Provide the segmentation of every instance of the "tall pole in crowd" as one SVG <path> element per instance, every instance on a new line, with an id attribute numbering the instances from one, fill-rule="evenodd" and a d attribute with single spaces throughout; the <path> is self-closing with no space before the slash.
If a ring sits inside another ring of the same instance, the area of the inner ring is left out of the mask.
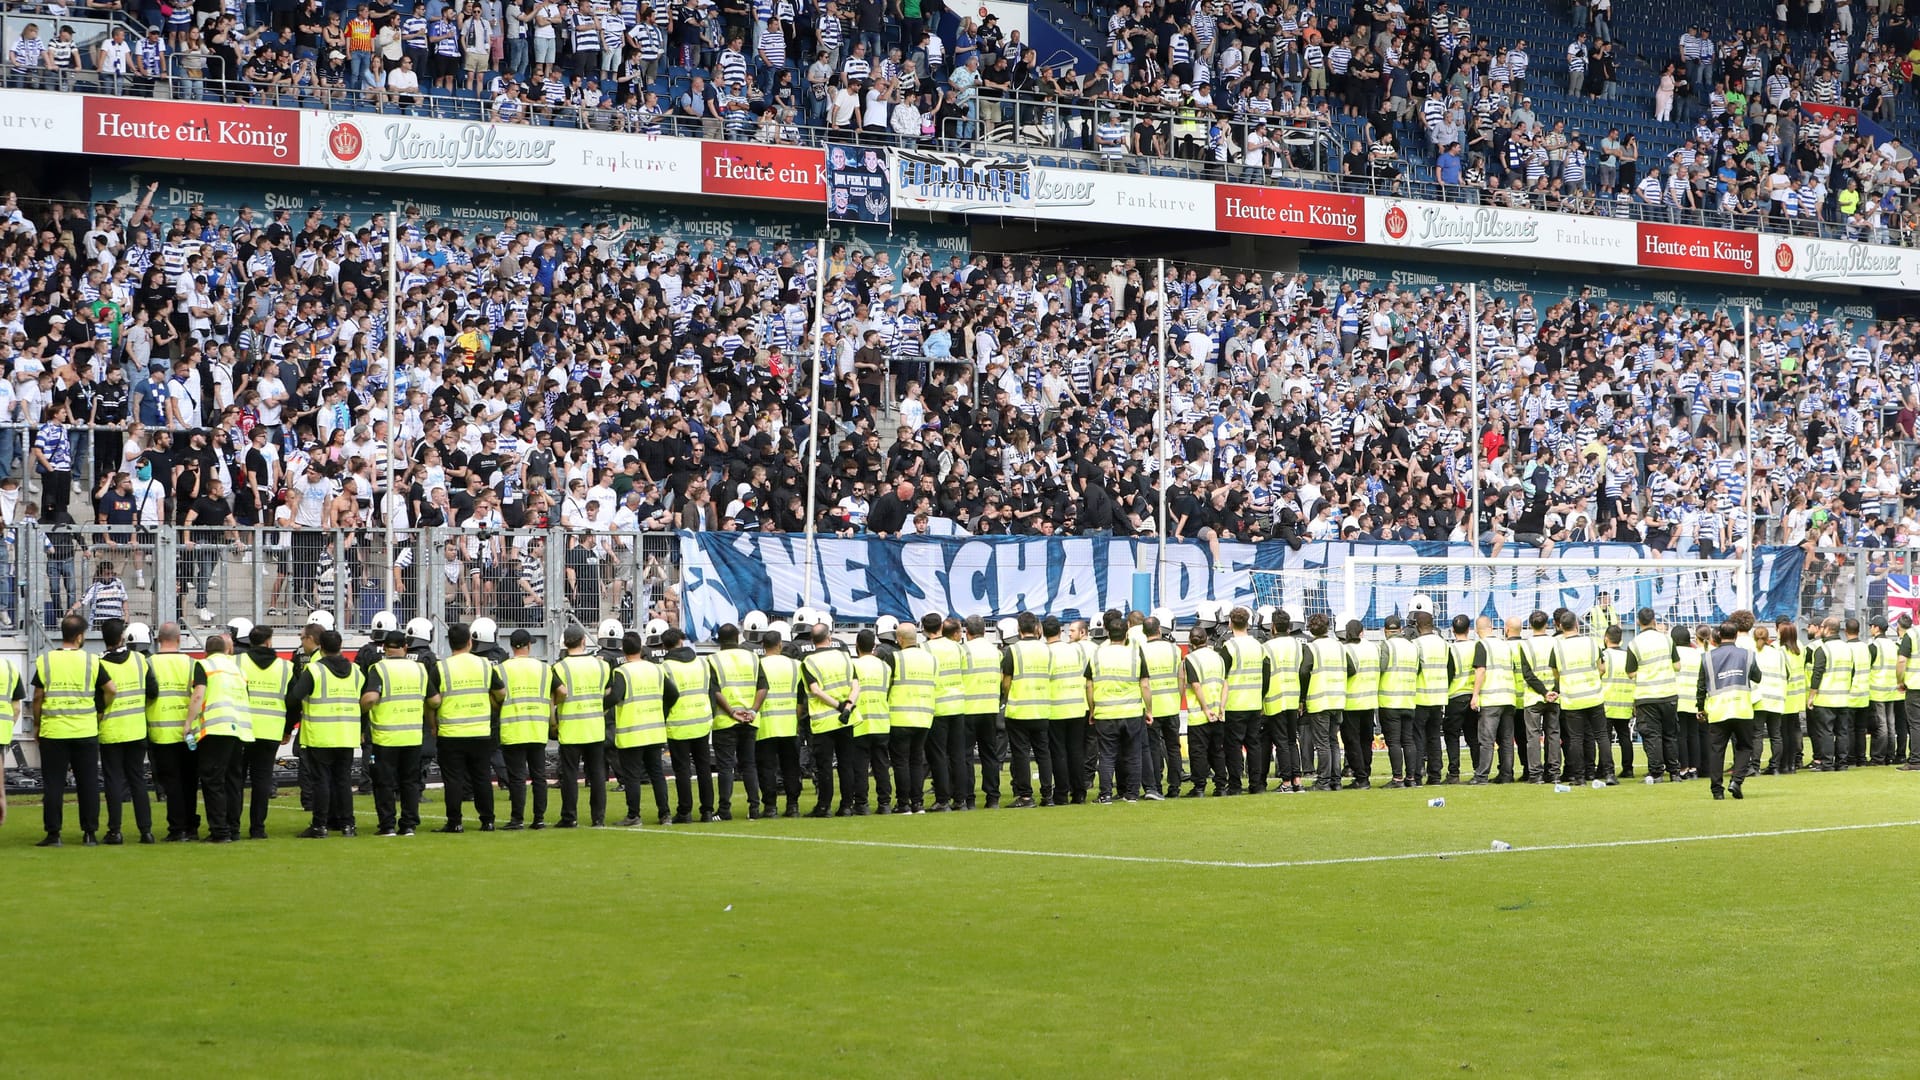
<path id="1" fill-rule="evenodd" d="M 1168 296 L 1165 277 L 1166 263 L 1163 257 L 1157 260 L 1156 285 L 1158 292 L 1156 345 L 1158 374 L 1158 405 L 1156 411 L 1156 442 L 1159 454 L 1157 516 L 1156 529 L 1159 540 L 1155 578 L 1157 606 L 1165 606 L 1167 594 L 1166 584 L 1169 471 L 1171 466 L 1166 444 L 1168 425 L 1168 393 L 1166 308 Z"/>
<path id="2" fill-rule="evenodd" d="M 828 275 L 826 242 L 823 236 L 817 242 L 814 275 L 814 303 L 812 365 L 809 393 L 807 448 L 802 460 L 806 469 L 806 513 L 802 594 L 802 606 L 811 607 L 815 572 L 816 535 L 819 420 L 820 407 L 819 392 L 823 370 L 823 338 L 827 323 L 827 314 L 824 306 L 825 284 Z"/>
<path id="3" fill-rule="evenodd" d="M 1753 474 L 1755 446 L 1753 405 L 1754 397 L 1752 354 L 1752 314 L 1750 306 L 1743 306 L 1743 368 L 1742 381 L 1744 405 L 1744 485 L 1741 511 L 1746 515 L 1745 543 L 1742 548 L 1740 593 L 1741 607 L 1752 609 L 1754 602 L 1754 558 L 1759 529 L 1754 513 L 1756 505 Z"/>
<path id="4" fill-rule="evenodd" d="M 385 545 L 388 561 L 384 574 L 384 610 L 394 612 L 396 601 L 392 569 L 396 551 L 394 509 L 401 502 L 396 497 L 395 459 L 399 451 L 400 417 L 397 405 L 396 348 L 400 310 L 398 284 L 399 213 L 390 210 L 387 225 L 388 312 L 385 352 L 388 436 L 386 450 L 385 484 L 386 504 L 382 509 L 385 528 Z"/>
<path id="5" fill-rule="evenodd" d="M 1468 372 L 1470 384 L 1470 481 L 1468 542 L 1473 545 L 1475 555 L 1479 555 L 1480 535 L 1480 418 L 1479 355 L 1479 328 L 1477 284 L 1469 283 L 1469 353 Z"/>

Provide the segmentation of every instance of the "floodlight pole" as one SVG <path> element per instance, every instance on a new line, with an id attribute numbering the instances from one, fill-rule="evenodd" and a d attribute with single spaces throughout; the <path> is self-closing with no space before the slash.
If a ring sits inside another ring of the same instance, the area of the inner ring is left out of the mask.
<path id="1" fill-rule="evenodd" d="M 824 290 L 827 273 L 827 255 L 826 240 L 823 236 L 817 240 L 814 293 L 812 368 L 809 392 L 807 450 L 803 460 L 806 470 L 806 511 L 802 597 L 802 606 L 812 607 L 815 554 L 817 539 L 817 495 L 819 424 L 819 393 L 823 364 L 823 339 L 826 326 L 826 312 L 824 306 Z"/>
<path id="2" fill-rule="evenodd" d="M 1480 542 L 1480 464 L 1479 460 L 1480 442 L 1480 424 L 1478 348 L 1479 329 L 1477 283 L 1469 283 L 1469 315 L 1470 323 L 1469 346 L 1470 412 L 1470 458 L 1469 541 L 1478 555 Z"/>
<path id="3" fill-rule="evenodd" d="M 1744 403 L 1743 435 L 1744 451 L 1744 480 L 1743 507 L 1746 517 L 1746 542 L 1743 546 L 1740 586 L 1742 606 L 1751 610 L 1755 600 L 1753 579 L 1755 548 L 1758 537 L 1758 525 L 1755 514 L 1754 463 L 1755 446 L 1753 424 L 1754 393 L 1752 355 L 1752 316 L 1751 305 L 1743 306 L 1743 375 L 1742 379 Z"/>
<path id="4" fill-rule="evenodd" d="M 389 211 L 387 226 L 388 312 L 385 351 L 388 435 L 386 451 L 385 490 L 386 505 L 381 509 L 385 527 L 385 544 L 388 562 L 384 572 L 384 610 L 394 612 L 396 602 L 392 567 L 396 556 L 394 519 L 396 471 L 395 457 L 399 450 L 396 362 L 399 309 L 398 278 L 399 212 Z"/>
<path id="5" fill-rule="evenodd" d="M 1169 471 L 1170 465 L 1166 442 L 1168 426 L 1168 394 L 1166 306 L 1168 295 L 1165 285 L 1166 262 L 1163 257 L 1157 260 L 1156 287 L 1158 292 L 1156 345 L 1158 374 L 1158 406 L 1156 410 L 1156 445 L 1160 459 L 1158 465 L 1157 535 L 1158 545 L 1155 579 L 1157 606 L 1165 607 L 1167 594 L 1166 583 Z"/>

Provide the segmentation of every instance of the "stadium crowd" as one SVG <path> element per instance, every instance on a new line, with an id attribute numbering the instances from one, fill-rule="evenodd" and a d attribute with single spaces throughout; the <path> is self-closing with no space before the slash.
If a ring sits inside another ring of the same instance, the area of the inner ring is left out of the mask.
<path id="1" fill-rule="evenodd" d="M 401 220 L 397 422 L 386 416 L 385 223 L 246 212 L 229 222 L 195 208 L 167 218 L 148 205 L 8 205 L 1 284 L 0 515 L 7 521 L 92 522 L 122 535 L 173 523 L 214 547 L 231 527 L 263 525 L 295 569 L 281 608 L 308 607 L 333 531 L 350 536 L 347 572 L 363 579 L 415 556 L 374 557 L 379 529 L 461 528 L 450 562 L 475 568 L 457 611 L 467 617 L 541 608 L 543 537 L 510 531 L 561 525 L 574 558 L 631 568 L 646 531 L 804 530 L 808 523 L 805 450 L 815 274 L 826 274 L 816 527 L 839 535 L 1152 533 L 1164 462 L 1169 535 L 1194 540 L 1467 539 L 1472 454 L 1468 291 L 1178 265 L 1161 291 L 1135 261 L 875 254 L 834 245 L 825 266 L 783 242 L 689 240 L 511 220 L 476 235 L 410 212 Z M 1755 318 L 1752 491 L 1747 491 L 1743 338 L 1737 314 L 1599 300 L 1578 296 L 1487 298 L 1478 326 L 1482 550 L 1622 539 L 1674 554 L 1733 555 L 1750 543 L 1892 546 L 1920 537 L 1920 482 L 1899 452 L 1916 425 L 1912 323 L 1835 318 L 1816 309 Z M 575 612 L 678 621 L 666 566 L 650 612 L 611 594 Z M 1165 296 L 1166 443 L 1156 444 L 1161 297 Z M 396 492 L 384 491 L 388 453 L 395 454 Z"/>
<path id="2" fill-rule="evenodd" d="M 86 620 L 63 619 L 60 646 L 35 658 L 31 707 L 46 782 L 41 847 L 62 846 L 69 772 L 85 846 L 123 844 L 129 804 L 139 843 L 157 843 L 144 769 L 149 756 L 165 803 L 167 842 L 242 839 L 265 839 L 279 746 L 296 739 L 307 839 L 357 835 L 352 761 L 363 746 L 381 836 L 414 835 L 428 759 L 437 759 L 444 782 L 445 833 L 462 833 L 469 808 L 482 833 L 496 830 L 495 776 L 509 797 L 504 831 L 547 826 L 547 744 L 558 741 L 559 828 L 607 825 L 610 771 L 625 789 L 625 827 L 639 826 L 648 787 L 659 825 L 732 820 L 735 789 L 744 788 L 747 819 L 800 816 L 803 762 L 813 774 L 813 818 L 994 809 L 1002 805 L 1000 763 L 1008 763 L 1009 808 L 1371 788 L 1385 749 L 1381 788 L 1526 783 L 1607 788 L 1635 775 L 1637 746 L 1646 784 L 1707 779 L 1713 799 L 1741 798 L 1748 777 L 1874 765 L 1920 770 L 1910 717 L 1920 712 L 1920 629 L 1832 617 L 1809 624 L 1804 648 L 1794 619 L 1759 625 L 1744 611 L 1713 627 L 1661 626 L 1652 607 L 1637 610 L 1629 629 L 1607 602 L 1586 613 L 1535 611 L 1502 627 L 1461 613 L 1444 628 L 1419 596 L 1406 618 L 1390 614 L 1381 640 L 1315 612 L 1298 633 L 1286 611 L 1213 610 L 1176 645 L 1165 612 L 1105 613 L 1095 627 L 1022 613 L 989 635 L 982 619 L 929 615 L 859 630 L 846 649 L 825 614 L 797 611 L 790 628 L 757 612 L 719 629 L 717 651 L 697 654 L 680 630 L 655 621 L 643 634 L 603 625 L 599 650 L 576 623 L 552 663 L 534 656 L 524 628 L 501 649 L 491 620 L 450 625 L 445 656 L 431 648 L 432 626 L 393 626 L 350 657 L 328 611 L 311 613 L 292 661 L 274 650 L 272 628 L 241 622 L 207 638 L 202 658 L 182 653 L 180 627 L 105 622 L 100 655 L 85 649 Z M 0 743 L 10 740 L 24 690 L 12 665 L 0 665 Z M 104 765 L 107 821 L 99 828 Z"/>
<path id="3" fill-rule="evenodd" d="M 205 0 L 166 7 L 113 2 L 49 6 L 45 28 L 36 25 L 10 48 L 8 79 L 14 86 L 70 88 L 89 70 L 109 91 L 268 102 L 415 109 L 438 94 L 500 121 L 791 143 L 826 138 L 965 147 L 978 137 L 1086 152 L 1111 167 L 1141 167 L 1143 158 L 1184 158 L 1240 179 L 1406 191 L 1407 180 L 1440 198 L 1615 216 L 1690 219 L 1905 244 L 1920 236 L 1919 165 L 1900 139 L 1865 135 L 1856 113 L 1903 129 L 1891 105 L 1915 94 L 1920 38 L 1899 6 L 1873 5 L 1855 20 L 1851 2 L 1810 13 L 1799 1 L 1777 6 L 1772 23 L 1688 28 L 1663 58 L 1618 52 L 1610 3 L 1574 5 L 1575 37 L 1561 44 L 1478 33 L 1467 5 L 1358 0 L 1350 11 L 1320 11 L 1312 4 L 1128 3 L 1102 4 L 1106 38 L 1096 65 L 1082 74 L 1062 54 L 1045 59 L 991 15 L 943 23 L 944 7 L 919 0 L 303 0 L 300 4 Z M 122 28 L 91 50 L 77 48 L 52 9 L 87 14 L 93 7 L 131 16 L 133 41 Z M 1641 101 L 1655 125 L 1646 146 L 1632 125 L 1578 112 L 1575 102 Z"/>

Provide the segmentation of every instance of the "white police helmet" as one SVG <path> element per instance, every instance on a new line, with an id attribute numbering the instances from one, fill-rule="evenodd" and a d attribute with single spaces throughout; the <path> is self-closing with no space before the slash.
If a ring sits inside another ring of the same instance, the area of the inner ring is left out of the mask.
<path id="1" fill-rule="evenodd" d="M 1409 610 L 1413 612 L 1425 611 L 1431 613 L 1433 609 L 1433 602 L 1426 594 L 1415 594 L 1411 600 Z"/>
<path id="2" fill-rule="evenodd" d="M 1175 618 L 1170 610 L 1164 607 L 1158 607 L 1151 610 L 1150 618 L 1157 620 L 1164 630 L 1171 630 Z"/>
<path id="3" fill-rule="evenodd" d="M 152 635 L 150 627 L 145 622 L 132 622 L 127 625 L 125 632 L 126 643 L 140 645 L 150 645 L 152 641 Z"/>
<path id="4" fill-rule="evenodd" d="M 433 624 L 431 620 L 424 617 L 417 617 L 408 621 L 405 627 L 405 631 L 408 637 L 422 643 L 430 644 L 433 639 Z"/>
<path id="5" fill-rule="evenodd" d="M 645 626 L 643 632 L 643 643 L 647 645 L 658 645 L 662 636 L 669 629 L 669 625 L 665 620 L 656 618 L 649 621 Z"/>
<path id="6" fill-rule="evenodd" d="M 877 635 L 884 637 L 895 633 L 899 624 L 897 617 L 890 615 L 881 615 L 875 620 L 874 630 Z"/>
<path id="7" fill-rule="evenodd" d="M 781 620 L 774 620 L 765 627 L 766 631 L 779 634 L 783 642 L 792 639 L 793 632 L 788 622 Z"/>
<path id="8" fill-rule="evenodd" d="M 596 632 L 596 637 L 603 641 L 618 641 L 624 636 L 624 628 L 618 619 L 605 619 L 599 625 Z"/>
<path id="9" fill-rule="evenodd" d="M 252 632 L 254 625 L 251 620 L 244 617 L 237 617 L 228 621 L 227 628 L 232 638 L 235 643 L 244 643 L 246 639 Z"/>
<path id="10" fill-rule="evenodd" d="M 386 632 L 398 629 L 397 617 L 393 612 L 384 610 L 374 614 L 370 620 L 369 627 L 370 632 Z"/>
<path id="11" fill-rule="evenodd" d="M 741 628 L 744 633 L 760 633 L 769 627 L 767 617 L 762 611 L 754 610 L 747 613 L 742 617 Z"/>
<path id="12" fill-rule="evenodd" d="M 306 619 L 306 625 L 317 625 L 323 630 L 331 631 L 337 629 L 335 618 L 331 612 L 325 610 L 318 609 L 310 611 Z"/>
<path id="13" fill-rule="evenodd" d="M 491 644 L 497 641 L 498 631 L 496 622 L 492 619 L 487 617 L 475 618 L 470 625 L 471 636 L 474 641 L 483 642 Z"/>
<path id="14" fill-rule="evenodd" d="M 1000 619 L 996 627 L 1000 640 L 1011 641 L 1017 639 L 1019 634 L 1018 620 L 1011 617 Z"/>

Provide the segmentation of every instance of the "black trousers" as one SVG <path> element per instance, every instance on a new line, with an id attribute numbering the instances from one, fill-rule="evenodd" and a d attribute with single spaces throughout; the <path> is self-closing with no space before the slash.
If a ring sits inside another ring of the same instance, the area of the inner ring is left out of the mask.
<path id="1" fill-rule="evenodd" d="M 1579 708 L 1562 708 L 1562 716 L 1568 742 L 1565 748 L 1563 778 L 1567 783 L 1584 782 L 1594 779 L 1613 779 L 1614 763 L 1610 745 L 1611 730 L 1601 705 Z"/>
<path id="2" fill-rule="evenodd" d="M 1147 787 L 1168 796 L 1178 796 L 1185 777 L 1185 766 L 1181 743 L 1180 718 L 1176 714 L 1155 718 L 1149 729 L 1147 737 Z"/>
<path id="3" fill-rule="evenodd" d="M 302 763 L 303 771 L 311 770 L 313 782 L 311 825 L 323 829 L 340 829 L 354 824 L 352 773 L 353 751 L 351 747 L 323 748 L 310 746 L 305 748 Z"/>
<path id="4" fill-rule="evenodd" d="M 1297 710 L 1285 710 L 1263 716 L 1263 742 L 1272 748 L 1274 769 L 1282 782 L 1290 783 L 1298 779 L 1302 772 L 1297 751 L 1299 714 Z"/>
<path id="5" fill-rule="evenodd" d="M 491 760 L 495 743 L 490 735 L 463 737 L 438 737 L 437 752 L 442 774 L 447 819 L 450 824 L 461 824 L 465 805 L 469 800 L 474 804 L 477 817 L 482 824 L 490 824 L 495 820 L 494 799 L 491 774 Z M 604 750 L 601 757 L 599 817 L 604 817 L 604 793 L 605 781 Z"/>
<path id="6" fill-rule="evenodd" d="M 1497 756 L 1498 764 L 1497 779 L 1502 783 L 1510 783 L 1514 780 L 1515 736 L 1514 727 L 1516 708 L 1511 704 L 1483 705 L 1477 712 L 1474 762 L 1474 778 L 1480 780 L 1488 780 Z"/>
<path id="7" fill-rule="evenodd" d="M 196 749 L 200 785 L 210 837 L 237 838 L 240 790 L 239 776 L 233 767 L 242 750 L 243 742 L 235 735 L 209 735 L 201 738 Z"/>
<path id="8" fill-rule="evenodd" d="M 106 799 L 107 831 L 117 833 L 122 830 L 124 803 L 133 802 L 135 820 L 138 831 L 143 834 L 152 831 L 152 817 L 145 774 L 146 739 L 136 739 L 125 742 L 100 744 L 100 753 Z"/>
<path id="9" fill-rule="evenodd" d="M 1752 763 L 1755 751 L 1754 736 L 1754 722 L 1750 719 L 1720 721 L 1705 725 L 1708 731 L 1708 762 L 1707 771 L 1713 792 L 1723 791 L 1726 763 L 1726 752 L 1729 741 L 1734 745 L 1733 775 L 1736 781 L 1745 776 Z"/>
<path id="10" fill-rule="evenodd" d="M 877 805 L 890 806 L 893 800 L 893 787 L 890 769 L 889 733 L 869 733 L 855 736 L 853 740 L 852 761 L 853 786 L 850 793 L 853 797 L 853 805 L 858 808 L 869 808 L 872 804 L 869 799 L 870 793 L 877 798 Z"/>
<path id="11" fill-rule="evenodd" d="M 809 747 L 814 776 L 817 809 L 834 807 L 836 774 L 839 780 L 840 808 L 850 808 L 855 789 L 853 781 L 854 743 L 851 727 L 841 727 L 828 732 L 811 734 Z"/>
<path id="12" fill-rule="evenodd" d="M 1145 772 L 1147 727 L 1143 715 L 1112 720 L 1095 720 L 1094 731 L 1098 747 L 1098 764 L 1099 793 L 1101 797 L 1111 797 L 1115 792 L 1117 771 L 1119 775 L 1120 793 L 1125 798 L 1138 797 Z"/>
<path id="13" fill-rule="evenodd" d="M 787 807 L 797 807 L 802 789 L 798 736 L 773 736 L 760 739 L 756 749 L 756 761 L 762 810 L 767 813 L 774 813 L 776 795 L 784 795 Z M 659 790 L 664 797 L 664 786 Z"/>
<path id="14" fill-rule="evenodd" d="M 1343 711 L 1341 723 L 1341 737 L 1347 764 L 1351 771 L 1353 782 L 1370 782 L 1372 759 L 1372 739 L 1374 728 L 1375 710 L 1370 708 L 1356 710 L 1352 709 Z"/>
<path id="15" fill-rule="evenodd" d="M 1556 779 L 1561 773 L 1563 764 L 1560 710 L 1556 703 L 1541 702 L 1524 707 L 1522 745 L 1526 776 L 1529 781 L 1544 782 Z"/>
<path id="16" fill-rule="evenodd" d="M 718 776 L 717 789 L 719 810 L 731 813 L 732 793 L 737 779 L 745 785 L 749 809 L 760 802 L 760 783 L 756 760 L 758 729 L 752 725 L 737 723 L 731 727 L 723 729 L 717 728 L 712 733 L 713 752 Z"/>
<path id="17" fill-rule="evenodd" d="M 898 806 L 909 809 L 919 809 L 924 803 L 928 768 L 926 751 L 931 728 L 895 727 L 889 735 L 889 748 L 894 777 L 895 800 Z"/>
<path id="18" fill-rule="evenodd" d="M 1211 776 L 1214 794 L 1224 794 L 1228 782 L 1225 749 L 1226 736 L 1225 723 L 1209 722 L 1193 725 L 1191 721 L 1187 733 L 1189 777 L 1194 792 L 1204 791 Z"/>
<path id="19" fill-rule="evenodd" d="M 166 804 L 168 835 L 192 835 L 197 833 L 200 823 L 197 811 L 198 791 L 198 775 L 195 754 L 184 742 L 176 743 L 149 743 L 148 750 L 153 767 L 154 779 Z"/>
<path id="20" fill-rule="evenodd" d="M 1005 759 L 1002 749 L 998 715 L 994 713 L 980 713 L 963 716 L 962 752 L 956 762 L 959 775 L 956 797 L 968 805 L 974 805 L 975 791 L 973 771 L 967 764 L 965 748 L 970 745 L 979 767 L 979 789 L 989 804 L 997 804 L 1001 794 L 1000 781 L 1001 764 Z"/>
<path id="21" fill-rule="evenodd" d="M 1039 771 L 1041 800 L 1051 801 L 1055 792 L 1056 777 L 1049 739 L 1049 721 L 1044 719 L 1008 719 L 1007 726 L 1010 743 L 1010 782 L 1013 795 L 1017 798 L 1033 798 L 1032 776 L 1035 764 Z"/>
<path id="22" fill-rule="evenodd" d="M 1681 733 L 1682 755 L 1687 767 L 1697 773 L 1706 767 L 1707 751 L 1707 726 L 1702 720 L 1699 712 L 1689 709 L 1678 713 L 1678 725 Z"/>
<path id="23" fill-rule="evenodd" d="M 560 743 L 559 751 L 561 810 L 559 821 L 567 825 L 577 824 L 578 786 L 583 765 L 589 792 L 590 821 L 594 826 L 604 825 L 607 795 L 606 751 L 604 741 L 587 743 Z M 709 778 L 707 791 L 711 791 Z"/>
<path id="24" fill-rule="evenodd" d="M 1464 741 L 1469 747 L 1471 763 L 1477 766 L 1478 745 L 1477 736 L 1477 721 L 1473 714 L 1470 694 L 1450 697 L 1444 709 L 1442 724 L 1442 738 L 1447 767 L 1446 776 L 1454 780 L 1461 776 L 1461 745 Z"/>
<path id="25" fill-rule="evenodd" d="M 379 830 L 409 829 L 418 829 L 420 822 L 419 812 L 422 789 L 420 778 L 421 745 L 391 746 L 374 744 L 369 768 Z M 458 804 L 454 803 L 449 814 L 449 821 L 458 821 Z M 449 777 L 445 782 L 450 792 L 454 781 Z"/>
<path id="26" fill-rule="evenodd" d="M 1423 772 L 1427 783 L 1437 783 L 1442 779 L 1441 766 L 1442 736 L 1446 706 L 1442 704 L 1429 705 L 1415 705 L 1414 722 L 1418 729 L 1420 756 L 1415 762 L 1410 762 L 1411 771 L 1410 776 L 1419 777 Z"/>
<path id="27" fill-rule="evenodd" d="M 1256 749 L 1263 736 L 1262 716 L 1258 709 L 1248 710 L 1232 710 L 1224 713 L 1225 729 L 1224 749 L 1229 794 L 1238 794 L 1245 789 L 1264 790 L 1264 776 L 1256 780 L 1254 773 L 1254 761 L 1265 757 Z"/>
<path id="28" fill-rule="evenodd" d="M 43 824 L 48 835 L 57 835 L 62 831 L 64 816 L 64 790 L 68 773 L 72 775 L 76 790 L 78 815 L 83 833 L 92 834 L 99 832 L 100 798 L 100 745 L 96 735 L 82 738 L 39 738 L 44 785 Z"/>
<path id="29" fill-rule="evenodd" d="M 1654 700 L 1635 702 L 1634 722 L 1639 734 L 1646 762 L 1646 775 L 1654 777 L 1664 774 L 1677 779 L 1682 769 L 1679 725 L 1676 700 Z"/>
<path id="30" fill-rule="evenodd" d="M 617 748 L 616 771 L 623 789 L 628 818 L 641 818 L 641 793 L 643 784 L 651 786 L 658 820 L 664 824 L 670 815 L 664 744 L 655 744 Z"/>
<path id="31" fill-rule="evenodd" d="M 1378 714 L 1379 724 L 1388 748 L 1391 774 L 1394 779 L 1405 780 L 1413 776 L 1408 766 L 1410 761 L 1417 759 L 1420 752 L 1415 740 L 1417 729 L 1411 709 L 1381 709 Z"/>
<path id="32" fill-rule="evenodd" d="M 1305 743 L 1310 741 L 1315 765 L 1316 787 L 1337 788 L 1341 772 L 1339 747 L 1344 713 L 1340 711 L 1330 711 L 1307 713 L 1306 731 L 1303 737 L 1303 756 Z"/>
<path id="33" fill-rule="evenodd" d="M 710 739 L 704 736 L 690 739 L 670 739 L 668 745 L 675 783 L 676 802 L 675 818 L 689 818 L 693 812 L 694 785 L 697 780 L 699 793 L 699 815 L 704 817 L 714 812 L 713 754 Z M 563 818 L 568 814 L 563 805 Z"/>
<path id="34" fill-rule="evenodd" d="M 1800 712 L 1789 712 L 1781 716 L 1781 746 L 1776 749 L 1776 765 L 1781 769 L 1788 772 L 1798 771 L 1802 763 L 1804 747 L 1804 715 Z M 1777 756 L 1783 753 L 1784 757 Z"/>
<path id="35" fill-rule="evenodd" d="M 1607 720 L 1613 742 L 1619 749 L 1619 770 L 1622 775 L 1631 776 L 1633 772 L 1635 757 L 1633 736 L 1635 728 L 1634 717 L 1630 714 L 1624 717 L 1608 715 Z"/>
<path id="36" fill-rule="evenodd" d="M 1853 713 L 1850 708 L 1829 706 L 1814 706 L 1809 710 L 1810 733 L 1814 746 L 1814 759 L 1829 768 L 1844 766 L 1846 754 L 1850 751 L 1852 740 Z"/>
<path id="37" fill-rule="evenodd" d="M 528 784 L 532 789 L 532 822 L 542 821 L 546 813 L 549 793 L 545 765 L 546 742 L 536 743 L 503 744 L 500 749 L 505 762 L 511 821 L 524 823 Z"/>
<path id="38" fill-rule="evenodd" d="M 1901 726 L 1898 733 L 1901 743 L 1906 749 L 1905 759 L 1908 764 L 1920 765 L 1920 740 L 1915 740 L 1912 735 L 1916 725 L 1916 721 L 1920 721 L 1920 690 L 1907 692 L 1900 720 Z"/>
<path id="39" fill-rule="evenodd" d="M 926 756 L 935 804 L 958 805 L 965 795 L 971 795 L 972 787 L 970 775 L 967 752 L 968 730 L 965 716 L 956 715 L 934 716 L 926 741 Z"/>
<path id="40" fill-rule="evenodd" d="M 1055 793 L 1056 803 L 1063 797 L 1062 786 L 1066 789 L 1063 795 L 1075 802 L 1084 802 L 1090 787 L 1090 781 L 1086 765 L 1089 723 L 1085 716 L 1068 719 L 1056 719 L 1049 722 L 1048 737 L 1053 756 L 1056 782 Z"/>
<path id="41" fill-rule="evenodd" d="M 250 829 L 256 831 L 265 829 L 271 801 L 275 793 L 274 771 L 281 743 L 275 741 L 257 738 L 254 742 L 247 744 L 242 750 L 243 788 L 249 799 L 247 818 Z"/>

